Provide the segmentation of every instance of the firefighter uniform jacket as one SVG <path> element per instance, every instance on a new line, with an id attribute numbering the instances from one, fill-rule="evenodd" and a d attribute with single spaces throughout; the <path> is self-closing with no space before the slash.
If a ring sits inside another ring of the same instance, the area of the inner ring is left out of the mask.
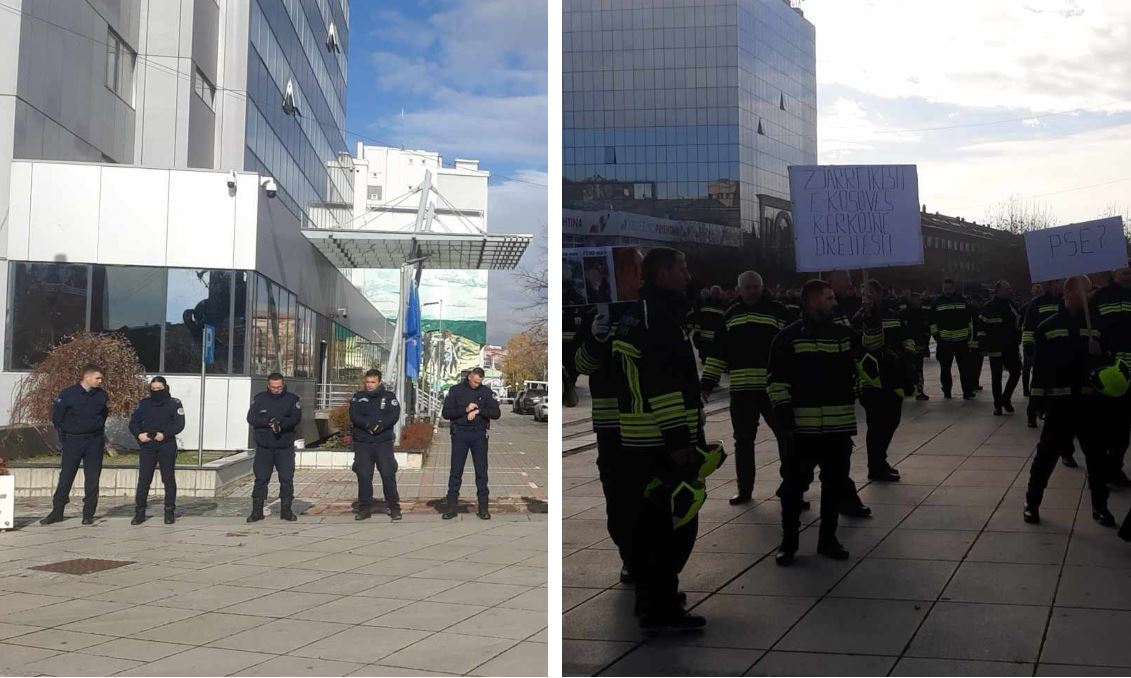
<path id="1" fill-rule="evenodd" d="M 565 359 L 569 368 L 579 374 L 589 375 L 588 381 L 591 398 L 592 418 L 592 426 L 594 430 L 619 430 L 619 411 L 617 401 L 617 392 L 612 360 L 612 340 L 620 323 L 613 324 L 610 331 L 610 338 L 602 343 L 592 335 L 592 320 L 597 312 L 593 311 L 578 326 L 575 339 L 567 351 Z"/>
<path id="2" fill-rule="evenodd" d="M 1024 319 L 1022 335 L 1022 345 L 1026 347 L 1033 347 L 1035 340 L 1035 331 L 1042 322 L 1059 312 L 1062 298 L 1046 293 L 1034 299 L 1028 304 Z"/>
<path id="3" fill-rule="evenodd" d="M 996 297 L 982 306 L 979 315 L 979 343 L 981 348 L 989 357 L 1001 357 L 1004 352 L 1011 351 L 1015 352 L 1021 338 L 1019 325 L 1020 317 L 1017 305 L 1011 300 Z"/>
<path id="4" fill-rule="evenodd" d="M 686 299 L 678 293 L 647 285 L 641 291 L 642 303 L 623 313 L 612 343 L 613 372 L 615 376 L 622 446 L 653 453 L 641 461 L 653 475 L 664 479 L 681 470 L 671 468 L 669 452 L 703 446 L 703 418 L 697 365 L 691 345 L 681 324 L 685 313 Z"/>
<path id="5" fill-rule="evenodd" d="M 775 335 L 795 319 L 785 306 L 764 295 L 753 304 L 746 304 L 741 299 L 732 305 L 724 315 L 721 324 L 709 349 L 701 381 L 701 389 L 710 392 L 717 386 L 723 373 L 730 373 L 730 391 L 764 391 L 766 387 L 766 370 L 768 362 L 770 345 Z"/>
<path id="6" fill-rule="evenodd" d="M 1131 289 L 1124 288 L 1113 281 L 1105 287 L 1096 291 L 1092 299 L 1093 309 L 1093 323 L 1102 333 L 1106 345 L 1116 357 L 1131 365 Z"/>
<path id="7" fill-rule="evenodd" d="M 696 314 L 694 323 L 699 341 L 704 348 L 709 347 L 714 340 L 717 332 L 721 326 L 723 317 L 726 311 L 726 300 L 707 299 L 702 305 Z"/>
<path id="8" fill-rule="evenodd" d="M 899 314 L 897 305 L 889 300 L 885 300 L 876 307 L 862 306 L 852 320 L 853 329 L 859 333 L 862 351 L 875 357 L 880 367 L 880 388 L 897 392 L 902 396 L 908 384 L 909 357 L 915 354 L 916 346 Z M 873 383 L 865 382 L 861 385 L 865 388 L 877 388 Z"/>
<path id="9" fill-rule="evenodd" d="M 974 333 L 974 312 L 965 297 L 959 294 L 944 294 L 935 298 L 931 305 L 929 313 L 930 321 L 929 331 L 939 342 L 952 343 L 966 342 L 973 344 L 976 340 Z"/>
<path id="10" fill-rule="evenodd" d="M 929 356 L 930 352 L 929 345 L 930 335 L 927 311 L 923 306 L 916 308 L 908 306 L 900 310 L 900 316 L 904 323 L 907 333 L 914 343 L 916 352 L 920 355 Z"/>
<path id="11" fill-rule="evenodd" d="M 853 330 L 831 320 L 819 322 L 807 316 L 784 328 L 775 338 L 771 347 L 767 393 L 781 422 L 798 434 L 856 434 L 855 401 L 858 389 L 856 361 L 861 354 L 860 344 Z"/>
<path id="12" fill-rule="evenodd" d="M 1060 398 L 1084 395 L 1092 395 L 1094 391 L 1089 384 L 1089 371 L 1103 363 L 1103 356 L 1092 356 L 1088 350 L 1089 337 L 1100 338 L 1100 331 L 1094 327 L 1088 331 L 1083 310 L 1075 314 L 1062 307 L 1058 312 L 1041 323 L 1034 331 L 1034 343 L 1035 347 L 1031 385 L 1031 395 L 1038 398 Z"/>

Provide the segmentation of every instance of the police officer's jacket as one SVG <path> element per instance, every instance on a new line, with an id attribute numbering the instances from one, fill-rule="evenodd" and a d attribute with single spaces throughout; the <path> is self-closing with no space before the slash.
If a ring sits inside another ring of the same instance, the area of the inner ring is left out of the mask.
<path id="1" fill-rule="evenodd" d="M 1109 285 L 1096 291 L 1092 299 L 1093 309 L 1093 321 L 1103 334 L 1105 343 L 1116 357 L 1131 365 L 1131 291 L 1112 281 Z"/>
<path id="2" fill-rule="evenodd" d="M 978 321 L 979 332 L 978 336 L 980 349 L 991 357 L 1001 357 L 1003 353 L 1016 352 L 1021 339 L 1020 316 L 1017 306 L 1011 299 L 995 297 L 980 308 Z"/>
<path id="3" fill-rule="evenodd" d="M 393 442 L 395 438 L 395 426 L 400 417 L 401 407 L 393 392 L 387 391 L 382 383 L 375 391 L 358 391 L 352 397 L 349 406 L 349 413 L 352 426 L 352 439 L 358 443 L 380 443 Z"/>
<path id="4" fill-rule="evenodd" d="M 591 398 L 592 428 L 596 431 L 612 431 L 619 430 L 619 415 L 615 377 L 612 361 L 612 337 L 616 335 L 619 322 L 611 324 L 609 337 L 603 342 L 592 335 L 592 322 L 597 311 L 592 311 L 579 325 L 574 342 L 569 346 L 565 356 L 567 367 L 581 374 L 589 375 L 588 381 Z"/>
<path id="5" fill-rule="evenodd" d="M 1031 381 L 1031 395 L 1036 398 L 1057 399 L 1083 395 L 1093 395 L 1094 391 L 1089 384 L 1090 370 L 1103 364 L 1103 356 L 1092 356 L 1088 351 L 1089 338 L 1101 339 L 1100 331 L 1095 328 L 1088 330 L 1083 309 L 1075 314 L 1062 307 L 1058 312 L 1041 323 L 1034 331 L 1034 351 Z"/>
<path id="6" fill-rule="evenodd" d="M 770 344 L 777 333 L 796 319 L 785 306 L 775 301 L 768 294 L 764 293 L 754 304 L 747 304 L 740 299 L 727 310 L 708 352 L 701 381 L 701 389 L 710 392 L 717 386 L 723 373 L 730 373 L 730 392 L 753 391 L 764 391 L 766 387 L 766 376 Z"/>
<path id="7" fill-rule="evenodd" d="M 641 303 L 622 315 L 612 346 L 622 446 L 648 453 L 639 460 L 643 467 L 657 477 L 669 477 L 672 471 L 669 452 L 703 446 L 703 418 L 698 370 L 692 347 L 681 325 L 685 312 L 686 298 L 675 292 L 646 284 L 641 291 Z"/>
<path id="8" fill-rule="evenodd" d="M 944 343 L 958 343 L 962 342 L 971 343 L 975 341 L 974 328 L 975 314 L 969 303 L 963 295 L 957 294 L 942 294 L 934 299 L 929 310 L 930 324 L 929 328 L 930 334 L 934 335 L 937 341 Z"/>
<path id="9" fill-rule="evenodd" d="M 253 428 L 253 439 L 257 447 L 272 449 L 282 449 L 293 448 L 296 435 L 295 431 L 301 420 L 301 402 L 298 396 L 285 390 L 280 395 L 274 395 L 268 390 L 263 390 L 254 397 L 247 416 L 247 421 Z M 278 424 L 279 432 L 277 433 L 272 429 L 270 423 L 273 418 Z"/>
<path id="10" fill-rule="evenodd" d="M 129 422 L 129 429 L 135 438 L 143 432 L 149 434 L 150 440 L 140 443 L 141 450 L 157 450 L 171 446 L 176 447 L 176 436 L 185 429 L 185 414 L 181 401 L 169 394 L 168 390 L 162 390 L 159 394 L 153 393 L 140 401 Z M 156 433 L 163 433 L 164 440 L 159 442 L 154 439 Z"/>
<path id="11" fill-rule="evenodd" d="M 1062 302 L 1062 298 L 1046 293 L 1030 301 L 1027 307 L 1023 323 L 1022 340 L 1023 346 L 1031 348 L 1035 341 L 1035 330 L 1040 324 L 1057 313 L 1060 309 Z"/>
<path id="12" fill-rule="evenodd" d="M 103 434 L 108 413 L 108 399 L 104 390 L 96 387 L 87 391 L 81 384 L 77 383 L 61 391 L 53 404 L 52 421 L 61 438 L 65 436 L 90 436 Z"/>
<path id="13" fill-rule="evenodd" d="M 901 309 L 900 316 L 904 323 L 908 335 L 914 343 L 916 352 L 920 355 L 926 356 L 930 354 L 929 343 L 930 335 L 927 310 L 923 306 L 915 307 L 909 305 Z"/>
<path id="14" fill-rule="evenodd" d="M 856 361 L 862 352 L 856 332 L 832 320 L 819 321 L 803 315 L 802 319 L 788 326 L 774 339 L 771 349 L 767 394 L 781 422 L 798 434 L 856 434 L 855 402 L 858 388 Z"/>
<path id="15" fill-rule="evenodd" d="M 445 398 L 442 410 L 442 416 L 450 422 L 450 429 L 452 433 L 470 431 L 484 431 L 490 428 L 490 420 L 497 419 L 501 416 L 499 405 L 491 389 L 481 384 L 478 388 L 471 388 L 465 379 L 450 388 Z M 475 418 L 469 421 L 467 417 L 467 406 L 472 403 L 477 403 L 479 410 Z"/>
<path id="16" fill-rule="evenodd" d="M 915 354 L 916 346 L 899 314 L 897 302 L 886 298 L 873 307 L 863 306 L 852 319 L 853 329 L 858 333 L 862 351 L 875 358 L 879 367 L 879 384 L 869 380 L 862 383 L 862 388 L 879 388 L 895 392 L 902 396 L 908 386 L 910 358 Z"/>

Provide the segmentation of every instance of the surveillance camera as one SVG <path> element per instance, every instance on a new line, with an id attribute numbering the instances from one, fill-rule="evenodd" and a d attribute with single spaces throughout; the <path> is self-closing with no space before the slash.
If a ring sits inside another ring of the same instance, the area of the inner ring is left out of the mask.
<path id="1" fill-rule="evenodd" d="M 348 317 L 347 309 L 345 308 L 338 308 L 337 310 L 337 314 L 339 317 L 344 319 Z"/>
<path id="2" fill-rule="evenodd" d="M 233 190 L 236 189 L 237 183 L 237 175 L 234 170 L 230 172 L 229 177 L 227 184 L 228 188 Z"/>
<path id="3" fill-rule="evenodd" d="M 265 177 L 261 179 L 260 185 L 264 190 L 268 198 L 275 198 L 277 194 L 277 182 L 271 177 Z"/>

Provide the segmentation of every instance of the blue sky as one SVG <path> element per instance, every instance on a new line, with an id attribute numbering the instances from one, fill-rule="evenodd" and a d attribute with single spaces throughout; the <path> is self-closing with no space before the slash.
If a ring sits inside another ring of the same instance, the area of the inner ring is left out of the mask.
<path id="1" fill-rule="evenodd" d="M 351 5 L 351 30 L 349 54 L 347 129 L 375 143 L 441 152 L 447 165 L 457 157 L 479 159 L 481 168 L 491 172 L 488 213 L 490 232 L 534 233 L 538 239 L 521 262 L 523 268 L 544 267 L 546 211 L 547 88 L 546 3 L 523 0 L 477 0 L 355 1 Z M 501 343 L 522 328 L 523 317 L 513 311 L 528 299 L 508 273 L 491 273 L 489 287 L 488 342 Z M 358 136 L 346 135 L 351 150 Z"/>
<path id="2" fill-rule="evenodd" d="M 984 223 L 997 205 L 1014 195 L 1053 214 L 1062 223 L 1092 219 L 1114 210 L 1131 219 L 1131 62 L 1127 58 L 1131 35 L 1131 4 L 1123 0 L 1053 0 L 910 2 L 903 0 L 806 0 L 802 8 L 817 29 L 818 125 L 820 162 L 841 164 L 912 163 L 919 165 L 920 197 L 928 209 Z"/>

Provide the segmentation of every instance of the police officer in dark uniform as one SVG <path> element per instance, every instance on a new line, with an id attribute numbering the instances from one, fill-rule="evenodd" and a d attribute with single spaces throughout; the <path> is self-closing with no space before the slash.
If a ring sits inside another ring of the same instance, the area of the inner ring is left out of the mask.
<path id="1" fill-rule="evenodd" d="M 1131 266 L 1113 271 L 1110 283 L 1095 293 L 1092 304 L 1096 310 L 1093 318 L 1101 332 L 1106 346 L 1110 349 L 1114 357 L 1131 367 Z M 1131 393 L 1118 398 L 1103 398 L 1105 439 L 1109 463 L 1108 484 L 1124 487 L 1131 486 L 1131 481 L 1122 469 L 1131 437 Z"/>
<path id="2" fill-rule="evenodd" d="M 358 508 L 355 520 L 365 520 L 372 516 L 374 466 L 380 474 L 388 515 L 395 521 L 402 519 L 396 482 L 397 463 L 394 452 L 395 426 L 400 417 L 401 409 L 395 394 L 385 389 L 382 383 L 382 373 L 376 369 L 370 369 L 365 374 L 365 389 L 354 394 L 349 406 L 355 461 L 353 466 L 358 479 Z"/>
<path id="3" fill-rule="evenodd" d="M 63 390 L 54 402 L 52 421 L 62 445 L 61 471 L 53 500 L 53 510 L 39 522 L 46 525 L 61 521 L 80 464 L 84 471 L 84 495 L 82 524 L 89 525 L 93 523 L 99 496 L 99 482 L 102 466 L 105 424 L 108 414 L 108 397 L 101 387 L 103 376 L 101 369 L 93 364 L 83 367 L 81 381 Z"/>
<path id="4" fill-rule="evenodd" d="M 679 575 L 691 554 L 698 531 L 698 517 L 694 513 L 685 520 L 673 520 L 673 500 L 679 486 L 698 477 L 697 449 L 704 447 L 704 423 L 698 370 L 692 345 L 682 327 L 687 307 L 686 289 L 689 279 L 684 254 L 668 247 L 652 248 L 644 257 L 641 303 L 622 315 L 612 348 L 622 448 L 637 464 L 649 483 L 641 502 L 632 548 L 632 570 L 636 583 L 636 609 L 642 627 L 648 630 L 701 628 L 707 623 L 704 617 L 686 613 L 678 591 Z"/>
<path id="5" fill-rule="evenodd" d="M 730 499 L 732 506 L 751 502 L 756 473 L 755 443 L 760 415 L 775 434 L 780 460 L 784 460 L 786 437 L 778 425 L 766 393 L 766 373 L 770 344 L 779 331 L 796 319 L 783 305 L 773 300 L 765 290 L 762 277 L 755 271 L 747 271 L 738 276 L 737 285 L 740 297 L 725 313 L 708 352 L 700 384 L 704 399 L 715 389 L 724 373 L 729 373 L 730 412 L 734 441 L 737 494 Z"/>
<path id="6" fill-rule="evenodd" d="M 1085 307 L 1092 282 L 1084 275 L 1068 279 L 1064 287 L 1064 301 L 1057 313 L 1040 324 L 1034 331 L 1034 356 L 1031 396 L 1036 411 L 1045 413 L 1045 422 L 1032 463 L 1023 514 L 1026 523 L 1040 523 L 1039 509 L 1047 483 L 1056 465 L 1056 460 L 1075 438 L 1079 440 L 1086 462 L 1093 517 L 1102 526 L 1115 527 L 1115 520 L 1108 508 L 1108 488 L 1106 482 L 1109 467 L 1103 438 L 1102 410 L 1090 381 L 1090 371 L 1103 363 L 1104 353 L 1099 329 L 1086 327 Z"/>
<path id="7" fill-rule="evenodd" d="M 491 519 L 488 507 L 489 492 L 488 483 L 488 441 L 490 421 L 498 419 L 502 414 L 491 388 L 481 385 L 485 370 L 475 366 L 464 380 L 450 388 L 443 404 L 442 416 L 450 422 L 450 428 L 452 455 L 446 509 L 441 518 L 446 520 L 455 518 L 457 514 L 459 492 L 462 484 L 462 476 L 468 454 L 471 453 L 475 474 L 478 505 L 477 516 L 485 520 Z"/>
<path id="8" fill-rule="evenodd" d="M 256 450 L 253 465 L 255 480 L 252 495 L 252 511 L 246 522 L 255 522 L 264 519 L 263 510 L 273 469 L 278 472 L 280 487 L 281 519 L 294 522 L 298 518 L 293 512 L 295 456 L 294 444 L 296 436 L 295 432 L 301 420 L 301 401 L 298 396 L 287 391 L 283 375 L 275 371 L 267 377 L 267 390 L 258 393 L 253 399 L 246 419 L 252 427 Z"/>
<path id="9" fill-rule="evenodd" d="M 781 424 L 792 438 L 787 456 L 781 503 L 783 538 L 775 557 L 777 564 L 784 566 L 792 563 L 799 546 L 801 498 L 812 478 L 815 465 L 820 467 L 821 493 L 821 517 L 817 550 L 821 555 L 844 561 L 850 555 L 837 539 L 838 508 L 847 503 L 843 495 L 852 485 L 849 475 L 852 438 L 856 433 L 855 401 L 858 384 L 856 359 L 863 353 L 856 333 L 833 319 L 835 297 L 831 286 L 822 280 L 810 280 L 802 289 L 803 318 L 782 330 L 774 340 L 771 350 L 767 391 Z"/>
<path id="10" fill-rule="evenodd" d="M 979 342 L 982 349 L 989 356 L 995 416 L 1001 416 L 1003 412 L 1015 412 L 1010 399 L 1020 377 L 1021 363 L 1018 348 L 1020 341 L 1020 331 L 1019 312 L 1011 297 L 1012 291 L 1010 284 L 1004 280 L 996 282 L 994 299 L 983 305 L 979 313 Z M 1008 373 L 1008 378 L 1003 388 L 1002 379 L 1003 367 Z"/>
<path id="11" fill-rule="evenodd" d="M 131 521 L 131 525 L 139 525 L 146 520 L 147 500 L 156 466 L 160 465 L 161 477 L 164 488 L 164 524 L 174 524 L 177 489 L 175 471 L 177 452 L 176 436 L 185 428 L 185 414 L 181 401 L 171 396 L 165 377 L 157 376 L 150 381 L 150 395 L 140 401 L 129 422 L 129 430 L 138 440 L 140 444 L 138 485 L 135 497 L 135 516 Z"/>

